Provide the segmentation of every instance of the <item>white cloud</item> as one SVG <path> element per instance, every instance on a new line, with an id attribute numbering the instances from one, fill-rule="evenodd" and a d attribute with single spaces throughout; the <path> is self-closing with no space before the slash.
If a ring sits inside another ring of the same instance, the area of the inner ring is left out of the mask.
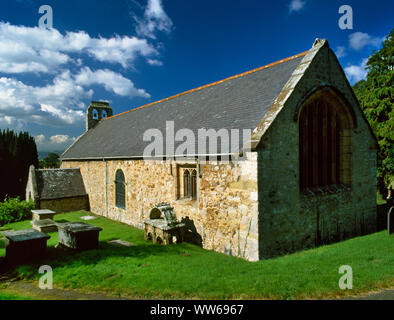
<path id="1" fill-rule="evenodd" d="M 171 31 L 173 24 L 171 20 L 163 9 L 162 0 L 148 0 L 147 6 L 144 13 L 144 17 L 141 19 L 134 17 L 137 23 L 136 31 L 138 35 L 154 39 L 157 37 L 155 35 L 156 31 L 159 31 L 167 33 Z"/>
<path id="2" fill-rule="evenodd" d="M 56 29 L 47 29 L 12 24 L 0 21 L 0 126 L 9 127 L 25 127 L 29 123 L 58 127 L 74 125 L 82 125 L 85 113 L 85 100 L 91 99 L 94 93 L 91 86 L 99 85 L 115 95 L 131 97 L 151 97 L 144 89 L 136 88 L 132 80 L 106 67 L 102 69 L 93 70 L 84 64 L 90 58 L 99 62 L 121 65 L 124 69 L 133 68 L 136 59 L 141 58 L 149 65 L 161 66 L 162 62 L 158 60 L 160 44 L 155 46 L 152 42 L 157 32 L 169 33 L 174 25 L 165 12 L 161 0 L 148 0 L 142 18 L 135 18 L 137 23 L 137 36 L 91 37 L 86 31 L 68 32 L 60 32 Z M 36 76 L 43 73 L 48 75 L 49 82 L 42 84 L 22 82 L 19 78 L 21 73 L 32 73 Z M 58 142 L 61 137 L 49 138 L 39 135 L 36 139 L 50 143 Z M 71 71 L 80 70 L 72 75 Z"/>
<path id="3" fill-rule="evenodd" d="M 355 83 L 356 82 L 366 78 L 367 74 L 366 66 L 367 62 L 368 59 L 363 59 L 360 65 L 350 65 L 344 69 L 346 74 L 348 78 L 351 83 Z"/>
<path id="4" fill-rule="evenodd" d="M 41 124 L 56 126 L 60 126 L 78 123 L 82 121 L 85 113 L 80 108 L 85 106 L 80 102 L 84 98 L 92 98 L 93 90 L 86 90 L 81 86 L 75 83 L 69 72 L 65 72 L 54 79 L 52 84 L 49 84 L 43 87 L 39 87 L 31 86 L 12 78 L 0 77 L 0 117 L 8 117 L 25 123 L 30 122 Z"/>
<path id="5" fill-rule="evenodd" d="M 64 150 L 72 144 L 76 139 L 75 137 L 70 137 L 69 135 L 61 134 L 54 135 L 49 137 L 49 140 L 44 134 L 40 134 L 34 137 L 34 138 L 37 145 L 38 149 L 43 150 Z"/>
<path id="6" fill-rule="evenodd" d="M 144 39 L 140 39 L 135 37 L 121 37 L 117 36 L 109 39 L 101 38 L 92 40 L 92 46 L 88 48 L 88 52 L 96 59 L 102 62 L 119 63 L 125 68 L 131 65 L 138 56 L 146 57 L 158 54 L 157 50 Z"/>
<path id="7" fill-rule="evenodd" d="M 155 59 L 147 59 L 147 63 L 153 66 L 161 66 L 164 64 L 160 61 Z"/>
<path id="8" fill-rule="evenodd" d="M 306 2 L 307 1 L 297 0 L 292 0 L 290 4 L 289 5 L 289 11 L 291 12 L 296 11 L 294 12 L 299 11 L 305 6 Z"/>
<path id="9" fill-rule="evenodd" d="M 357 51 L 361 50 L 363 48 L 368 45 L 371 46 L 377 47 L 381 44 L 384 39 L 382 38 L 377 37 L 373 37 L 366 33 L 360 32 L 356 32 L 349 35 L 349 47 Z"/>
<path id="10" fill-rule="evenodd" d="M 91 99 L 94 92 L 88 87 L 95 84 L 101 85 L 108 91 L 120 96 L 137 97 L 149 98 L 150 96 L 144 89 L 140 89 L 135 87 L 132 81 L 124 77 L 120 74 L 107 69 L 101 70 L 93 71 L 88 67 L 83 67 L 77 75 L 71 75 L 70 71 L 65 71 L 54 78 L 52 83 L 42 87 L 32 86 L 26 84 L 13 78 L 3 77 L 0 78 L 0 117 L 3 117 L 2 124 L 6 121 L 10 123 L 12 119 L 17 119 L 29 122 L 54 126 L 60 126 L 76 124 L 83 121 L 85 109 L 85 105 L 82 99 Z"/>
<path id="11" fill-rule="evenodd" d="M 40 134 L 40 135 L 34 137 L 36 144 L 43 144 L 45 141 L 45 136 L 44 134 Z"/>
<path id="12" fill-rule="evenodd" d="M 77 84 L 85 85 L 89 85 L 96 84 L 103 85 L 107 91 L 112 91 L 116 94 L 122 96 L 127 96 L 131 97 L 138 96 L 148 98 L 151 96 L 144 90 L 135 88 L 133 82 L 119 74 L 107 69 L 103 70 L 92 71 L 89 67 L 84 67 L 81 71 L 75 78 Z"/>
<path id="13" fill-rule="evenodd" d="M 70 139 L 68 135 L 55 135 L 50 137 L 50 142 L 54 144 L 62 144 L 66 142 Z"/>
<path id="14" fill-rule="evenodd" d="M 117 35 L 111 38 L 92 38 L 85 31 L 73 32 L 68 32 L 64 35 L 55 29 L 44 29 L 37 27 L 14 26 L 8 23 L 0 22 L 0 71 L 8 74 L 29 72 L 46 73 L 53 73 L 56 68 L 72 61 L 78 65 L 82 64 L 80 59 L 73 60 L 69 55 L 70 53 L 81 54 L 87 54 L 98 61 L 122 65 L 124 68 L 132 66 L 133 62 L 140 56 L 145 57 L 150 57 L 158 55 L 157 49 L 145 39 L 141 39 L 136 37 L 122 36 Z"/>
<path id="15" fill-rule="evenodd" d="M 346 56 L 347 54 L 346 52 L 346 48 L 342 46 L 338 46 L 336 49 L 335 53 L 337 57 L 337 58 L 341 58 Z"/>
<path id="16" fill-rule="evenodd" d="M 16 131 L 20 131 L 24 130 L 24 128 L 25 122 L 12 116 L 3 115 L 0 110 L 0 129 L 8 128 Z"/>

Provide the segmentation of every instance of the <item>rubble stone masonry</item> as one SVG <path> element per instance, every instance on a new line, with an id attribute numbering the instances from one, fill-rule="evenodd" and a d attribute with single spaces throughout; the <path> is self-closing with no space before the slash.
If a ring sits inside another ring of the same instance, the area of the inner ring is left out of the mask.
<path id="1" fill-rule="evenodd" d="M 258 260 L 258 226 L 257 153 L 248 153 L 248 160 L 236 162 L 229 162 L 225 163 L 208 161 L 204 164 L 198 164 L 194 162 L 188 162 L 189 165 L 194 165 L 198 168 L 197 191 L 197 199 L 178 199 L 177 190 L 179 179 L 177 174 L 179 166 L 185 165 L 185 162 L 179 163 L 175 161 L 133 160 L 83 161 L 65 161 L 61 164 L 63 168 L 80 168 L 87 192 L 89 196 L 90 210 L 94 213 L 132 225 L 138 228 L 143 228 L 143 220 L 149 217 L 150 208 L 155 204 L 162 202 L 168 202 L 173 206 L 178 220 L 186 224 L 186 239 L 205 248 L 241 257 L 250 260 Z M 122 169 L 125 176 L 126 190 L 126 210 L 122 209 L 115 206 L 115 174 L 118 169 Z"/>

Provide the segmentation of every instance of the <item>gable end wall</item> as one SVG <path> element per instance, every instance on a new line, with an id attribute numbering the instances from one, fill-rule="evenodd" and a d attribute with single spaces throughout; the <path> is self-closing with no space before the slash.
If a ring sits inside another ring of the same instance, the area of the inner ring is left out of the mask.
<path id="1" fill-rule="evenodd" d="M 259 238 L 260 258 L 263 259 L 326 243 L 337 241 L 375 231 L 376 225 L 376 141 L 357 104 L 336 58 L 327 45 L 306 56 L 295 72 L 296 76 L 290 79 L 284 91 L 288 97 L 275 119 L 262 138 L 258 148 L 259 214 Z M 293 118 L 298 111 L 299 105 L 314 89 L 322 86 L 332 86 L 341 93 L 353 108 L 357 126 L 352 132 L 351 175 L 351 191 L 344 191 L 334 194 L 307 196 L 301 194 L 299 187 L 299 160 L 298 121 Z"/>

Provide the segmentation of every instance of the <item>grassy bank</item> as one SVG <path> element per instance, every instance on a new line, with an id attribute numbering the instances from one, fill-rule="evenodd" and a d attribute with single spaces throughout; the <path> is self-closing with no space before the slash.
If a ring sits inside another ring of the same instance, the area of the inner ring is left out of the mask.
<path id="1" fill-rule="evenodd" d="M 27 279 L 39 279 L 38 269 L 40 265 L 47 264 L 53 267 L 53 282 L 55 287 L 71 288 L 80 290 L 105 292 L 115 295 L 119 294 L 140 298 L 193 298 L 216 299 L 282 299 L 325 298 L 360 293 L 394 285 L 394 236 L 389 237 L 385 231 L 265 261 L 251 262 L 211 251 L 207 251 L 187 243 L 168 246 L 155 245 L 143 240 L 143 232 L 132 227 L 99 217 L 87 223 L 104 228 L 100 235 L 100 249 L 76 253 L 72 253 L 53 248 L 57 241 L 57 233 L 51 233 L 51 238 L 48 242 L 48 257 L 38 263 L 18 267 L 15 272 Z M 350 265 L 353 269 L 353 290 L 344 291 L 339 289 L 338 282 L 341 275 L 337 271 L 341 265 Z M 86 211 L 55 215 L 55 220 L 82 221 L 79 216 L 86 215 Z M 123 239 L 136 245 L 131 247 L 117 247 L 106 242 L 115 239 Z M 6 228 L 21 229 L 30 227 L 29 220 L 4 226 Z M 4 256 L 5 249 L 0 247 L 0 256 Z"/>

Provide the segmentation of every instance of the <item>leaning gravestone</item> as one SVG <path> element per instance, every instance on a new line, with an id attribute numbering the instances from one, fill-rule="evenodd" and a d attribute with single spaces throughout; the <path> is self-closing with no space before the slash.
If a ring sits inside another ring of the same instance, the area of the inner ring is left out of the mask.
<path id="1" fill-rule="evenodd" d="M 393 233 L 394 233 L 394 207 L 392 206 L 389 211 L 387 217 L 387 227 L 388 233 L 389 235 Z"/>

